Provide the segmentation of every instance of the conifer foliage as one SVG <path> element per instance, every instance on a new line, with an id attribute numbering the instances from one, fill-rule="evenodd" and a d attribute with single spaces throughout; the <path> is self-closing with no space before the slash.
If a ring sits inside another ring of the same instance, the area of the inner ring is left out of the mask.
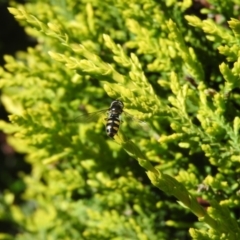
<path id="1" fill-rule="evenodd" d="M 0 71 L 1 100 L 9 113 L 9 122 L 0 121 L 0 127 L 8 136 L 8 142 L 16 151 L 26 154 L 26 161 L 33 167 L 30 174 L 19 173 L 26 186 L 20 203 L 16 203 L 13 191 L 0 192 L 0 215 L 17 226 L 14 234 L 0 233 L 0 239 L 90 239 L 127 239 L 131 240 L 160 239 L 240 239 L 239 221 L 240 147 L 239 133 L 240 123 L 240 93 L 239 89 L 240 63 L 240 38 L 239 1 L 208 1 L 172 0 L 164 1 L 138 0 L 44 1 L 33 0 L 23 6 L 12 2 L 9 10 L 29 35 L 37 39 L 38 45 L 14 56 L 5 56 L 6 65 Z M 123 118 L 119 133 L 115 141 L 106 137 L 103 117 L 91 122 L 87 116 L 85 122 L 72 121 L 82 115 L 108 108 L 111 101 L 119 98 L 124 104 L 124 110 L 134 118 Z"/>

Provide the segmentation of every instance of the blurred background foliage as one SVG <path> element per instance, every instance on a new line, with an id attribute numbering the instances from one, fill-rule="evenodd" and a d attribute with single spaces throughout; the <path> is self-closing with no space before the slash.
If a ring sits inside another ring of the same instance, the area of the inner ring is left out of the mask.
<path id="1" fill-rule="evenodd" d="M 239 1 L 152 1 L 148 0 L 110 1 L 77 1 L 69 0 L 33 1 L 1 1 L 1 9 L 6 15 L 1 14 L 4 30 L 1 36 L 1 57 L 0 82 L 3 119 L 0 123 L 1 132 L 0 205 L 0 239 L 174 239 L 239 239 L 238 221 L 239 217 L 239 103 L 239 25 Z M 144 120 L 147 124 L 142 125 L 133 120 L 124 120 L 120 132 L 142 153 L 128 154 L 131 150 L 127 144 L 117 144 L 106 136 L 103 120 L 81 123 L 71 121 L 77 116 L 108 108 L 113 99 L 120 99 L 124 102 L 126 111 L 138 119 Z M 144 156 L 159 174 L 156 178 L 139 165 L 139 157 Z M 164 185 L 158 184 L 165 177 Z M 7 15 L 7 6 L 11 13 Z M 183 196 L 187 191 L 189 196 Z"/>

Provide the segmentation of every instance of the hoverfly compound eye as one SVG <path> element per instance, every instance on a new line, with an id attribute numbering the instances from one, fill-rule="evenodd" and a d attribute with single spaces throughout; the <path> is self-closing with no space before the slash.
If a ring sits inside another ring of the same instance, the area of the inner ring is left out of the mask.
<path id="1" fill-rule="evenodd" d="M 124 106 L 123 102 L 119 100 L 116 100 L 112 102 L 112 104 L 117 105 L 121 108 L 122 108 L 123 110 Z"/>
<path id="2" fill-rule="evenodd" d="M 124 108 L 124 105 L 122 101 L 119 101 L 119 106 L 120 104 L 121 108 Z"/>

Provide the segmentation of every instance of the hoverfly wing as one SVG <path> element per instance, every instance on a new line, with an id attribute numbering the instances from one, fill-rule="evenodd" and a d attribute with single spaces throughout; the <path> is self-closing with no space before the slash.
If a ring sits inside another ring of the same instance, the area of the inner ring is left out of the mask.
<path id="1" fill-rule="evenodd" d="M 135 122 L 133 123 L 143 126 L 148 124 L 146 122 L 139 119 L 128 113 L 124 111 L 123 114 L 123 122 L 125 118 L 128 122 Z"/>
<path id="2" fill-rule="evenodd" d="M 122 115 L 123 115 L 123 118 L 121 119 L 123 124 L 126 122 L 127 124 L 124 126 L 128 128 L 129 126 L 129 131 L 130 131 L 134 130 L 135 132 L 138 131 L 142 135 L 146 137 L 149 137 L 151 134 L 151 128 L 147 122 L 143 121 L 128 113 L 124 111 Z"/>
<path id="3" fill-rule="evenodd" d="M 109 110 L 110 109 L 103 109 L 95 112 L 83 114 L 79 116 L 78 116 L 72 120 L 73 122 L 80 123 L 89 123 L 98 121 L 101 117 L 106 116 L 108 115 L 106 115 Z"/>

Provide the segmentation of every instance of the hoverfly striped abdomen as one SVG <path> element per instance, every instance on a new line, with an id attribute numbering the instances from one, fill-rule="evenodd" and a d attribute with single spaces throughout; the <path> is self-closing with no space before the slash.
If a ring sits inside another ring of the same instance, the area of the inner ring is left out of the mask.
<path id="1" fill-rule="evenodd" d="M 108 136 L 112 138 L 114 138 L 114 137 L 117 133 L 119 129 L 120 123 L 120 121 L 118 117 L 109 117 L 111 118 L 107 118 L 106 131 Z"/>

